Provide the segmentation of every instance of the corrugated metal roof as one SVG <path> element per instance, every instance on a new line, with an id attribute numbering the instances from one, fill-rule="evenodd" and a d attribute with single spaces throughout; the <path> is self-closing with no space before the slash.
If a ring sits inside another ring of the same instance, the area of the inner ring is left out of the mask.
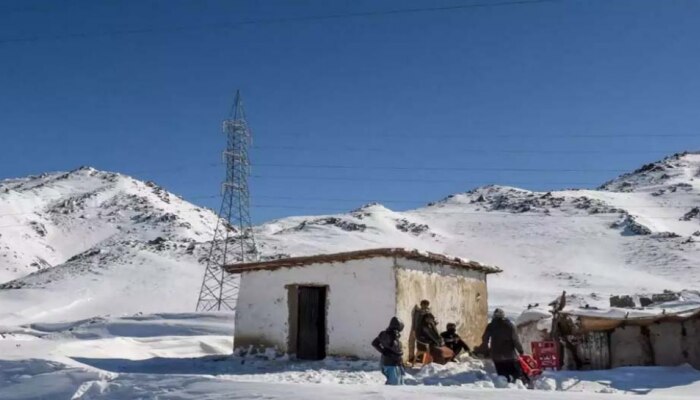
<path id="1" fill-rule="evenodd" d="M 430 252 L 400 248 L 378 248 L 374 249 L 316 255 L 286 258 L 256 262 L 228 265 L 223 268 L 230 273 L 238 273 L 256 270 L 272 270 L 280 268 L 300 267 L 320 263 L 338 263 L 355 260 L 379 257 L 395 257 L 435 264 L 454 266 L 482 272 L 487 274 L 502 272 L 500 268 L 481 264 L 477 262 Z"/>

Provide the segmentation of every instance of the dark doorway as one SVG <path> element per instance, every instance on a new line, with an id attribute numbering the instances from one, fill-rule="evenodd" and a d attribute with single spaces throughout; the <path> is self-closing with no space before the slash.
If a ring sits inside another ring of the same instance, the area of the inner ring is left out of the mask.
<path id="1" fill-rule="evenodd" d="M 297 358 L 307 360 L 319 360 L 325 358 L 326 354 L 326 287 L 298 286 L 298 305 Z"/>

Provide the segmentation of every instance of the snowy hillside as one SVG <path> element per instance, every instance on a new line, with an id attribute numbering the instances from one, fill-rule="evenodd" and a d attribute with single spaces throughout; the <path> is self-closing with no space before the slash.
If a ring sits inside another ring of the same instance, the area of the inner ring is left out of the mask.
<path id="1" fill-rule="evenodd" d="M 66 173 L 54 173 L 20 179 L 0 181 L 0 281 L 4 282 L 25 276 L 23 283 L 37 282 L 46 289 L 40 291 L 2 290 L 2 310 L 9 313 L 9 320 L 34 320 L 75 314 L 81 317 L 117 312 L 137 311 L 144 297 L 155 296 L 148 302 L 155 307 L 171 304 L 180 309 L 189 309 L 181 298 L 183 290 L 191 291 L 190 281 L 201 280 L 201 267 L 198 261 L 204 250 L 198 246 L 211 237 L 217 218 L 212 212 L 184 201 L 151 182 L 141 182 L 120 174 L 103 172 L 85 167 Z"/>
<path id="2" fill-rule="evenodd" d="M 490 304 L 516 312 L 529 303 L 549 301 L 563 289 L 581 296 L 582 302 L 606 302 L 610 294 L 700 287 L 700 153 L 672 156 L 606 183 L 598 190 L 573 190 L 542 193 L 492 185 L 455 195 L 418 209 L 398 213 L 376 203 L 339 215 L 287 218 L 256 226 L 257 241 L 266 258 L 378 247 L 408 247 L 441 252 L 499 266 L 505 273 L 490 278 Z M 202 258 L 217 218 L 211 212 L 184 201 L 151 183 L 144 183 L 122 175 L 84 168 L 70 172 L 0 181 L 0 281 L 5 282 L 0 291 L 0 324 L 76 319 L 106 314 L 128 314 L 138 312 L 180 312 L 193 310 L 203 270 Z"/>
<path id="3" fill-rule="evenodd" d="M 144 183 L 119 174 L 102 172 L 88 167 L 84 167 L 67 173 L 54 173 L 20 179 L 0 181 L 0 226 L 2 234 L 0 238 L 0 281 L 5 281 L 60 264 L 100 245 L 119 243 L 127 247 L 131 242 L 146 242 L 162 237 L 183 242 L 205 241 L 210 235 L 217 218 L 208 211 L 185 202 L 151 182 Z"/>

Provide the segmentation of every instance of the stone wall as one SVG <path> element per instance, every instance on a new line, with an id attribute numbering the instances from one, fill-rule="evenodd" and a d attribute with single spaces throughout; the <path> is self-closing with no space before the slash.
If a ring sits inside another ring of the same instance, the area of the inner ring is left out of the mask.
<path id="1" fill-rule="evenodd" d="M 684 350 L 687 355 L 687 362 L 697 369 L 700 369 L 700 318 L 696 317 L 695 319 L 685 321 L 684 325 L 686 334 L 684 338 Z"/>
<path id="2" fill-rule="evenodd" d="M 651 345 L 653 349 L 654 359 L 655 365 L 666 366 L 675 366 L 687 362 L 683 354 L 684 342 L 682 334 L 682 323 L 673 321 L 675 322 L 662 322 L 657 324 L 653 324 L 649 326 Z"/>
<path id="3" fill-rule="evenodd" d="M 488 321 L 488 299 L 486 277 L 484 273 L 463 268 L 440 265 L 433 265 L 410 260 L 398 259 L 396 268 L 397 288 L 397 314 L 406 324 L 410 328 L 412 310 L 423 298 L 431 301 L 431 309 L 437 320 L 440 332 L 445 330 L 448 322 L 456 323 L 458 333 L 472 349 L 481 343 L 481 338 Z M 402 337 L 404 348 L 408 348 L 408 332 Z"/>
<path id="4" fill-rule="evenodd" d="M 612 367 L 648 365 L 675 366 L 688 363 L 696 368 L 700 369 L 700 317 L 684 321 L 669 321 L 653 323 L 647 327 L 631 326 L 617 328 L 611 334 L 611 341 L 610 346 Z"/>
<path id="5" fill-rule="evenodd" d="M 616 328 L 610 335 L 610 346 L 611 368 L 626 366 L 636 366 L 653 365 L 653 355 L 649 338 L 645 331 L 649 332 L 646 327 L 632 326 Z"/>

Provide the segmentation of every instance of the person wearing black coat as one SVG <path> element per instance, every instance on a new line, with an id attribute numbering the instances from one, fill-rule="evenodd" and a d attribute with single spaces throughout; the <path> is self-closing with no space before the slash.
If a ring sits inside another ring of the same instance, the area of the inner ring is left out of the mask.
<path id="1" fill-rule="evenodd" d="M 416 328 L 416 338 L 419 343 L 429 346 L 429 348 L 440 347 L 444 344 L 437 328 L 437 322 L 434 316 L 431 312 L 426 312 L 421 317 Z"/>
<path id="2" fill-rule="evenodd" d="M 488 325 L 482 338 L 482 343 L 488 347 L 490 356 L 494 363 L 497 374 L 506 377 L 510 383 L 520 378 L 527 383 L 527 379 L 523 373 L 518 360 L 518 355 L 523 355 L 524 351 L 519 339 L 515 326 L 505 317 L 505 313 L 500 309 L 496 309 L 492 320 Z"/>
<path id="3" fill-rule="evenodd" d="M 411 322 L 408 340 L 408 357 L 409 361 L 415 362 L 416 354 L 416 329 L 420 320 L 426 312 L 430 312 L 430 305 L 429 301 L 424 299 L 420 301 L 420 306 L 417 305 L 413 308 L 411 316 Z"/>
<path id="4" fill-rule="evenodd" d="M 381 354 L 381 364 L 382 372 L 387 379 L 386 385 L 403 385 L 403 376 L 405 373 L 403 366 L 403 352 L 400 340 L 400 334 L 404 327 L 403 321 L 396 317 L 391 318 L 388 328 L 380 333 L 372 342 L 372 346 Z"/>
<path id="5" fill-rule="evenodd" d="M 451 349 L 454 353 L 453 361 L 462 351 L 470 352 L 470 348 L 461 338 L 456 332 L 456 324 L 452 323 L 448 323 L 446 327 L 448 329 L 440 334 L 446 346 Z"/>

